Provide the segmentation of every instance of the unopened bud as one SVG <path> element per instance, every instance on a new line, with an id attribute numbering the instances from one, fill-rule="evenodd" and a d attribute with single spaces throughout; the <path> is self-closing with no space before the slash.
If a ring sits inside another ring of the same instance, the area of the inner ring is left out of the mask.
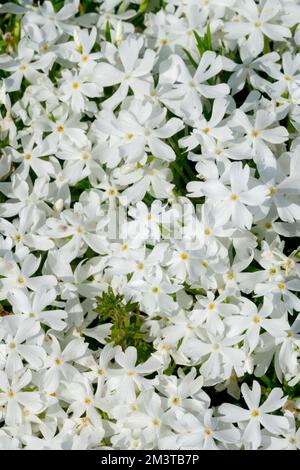
<path id="1" fill-rule="evenodd" d="M 62 199 L 58 199 L 55 203 L 54 206 L 54 210 L 57 212 L 61 212 L 63 210 L 64 204 L 63 200 Z"/>

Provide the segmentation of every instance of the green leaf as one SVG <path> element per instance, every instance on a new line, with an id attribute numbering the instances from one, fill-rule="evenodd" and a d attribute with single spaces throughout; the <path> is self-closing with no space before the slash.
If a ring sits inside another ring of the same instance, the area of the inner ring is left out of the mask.
<path id="1" fill-rule="evenodd" d="M 204 40 L 205 38 L 206 46 L 206 50 L 212 50 L 212 45 L 211 34 L 210 25 L 208 22 L 206 34 Z"/>
<path id="2" fill-rule="evenodd" d="M 145 340 L 145 333 L 141 330 L 144 320 L 139 309 L 139 304 L 136 302 L 131 302 L 125 303 L 123 295 L 115 294 L 112 288 L 110 286 L 108 291 L 103 293 L 101 297 L 97 298 L 97 306 L 95 310 L 98 314 L 98 317 L 95 321 L 92 326 L 109 322 L 112 323 L 111 334 L 111 340 L 115 345 L 119 345 L 124 349 L 130 346 L 134 346 L 137 350 L 138 362 L 144 362 L 149 358 L 154 350 L 153 344 Z M 96 349 L 94 344 L 88 339 L 87 339 L 92 349 Z"/>
<path id="3" fill-rule="evenodd" d="M 203 55 L 204 52 L 210 50 L 212 50 L 212 44 L 211 35 L 210 26 L 208 23 L 206 32 L 203 38 L 201 38 L 197 31 L 194 30 L 193 32 L 196 40 L 198 50 L 200 55 Z"/>

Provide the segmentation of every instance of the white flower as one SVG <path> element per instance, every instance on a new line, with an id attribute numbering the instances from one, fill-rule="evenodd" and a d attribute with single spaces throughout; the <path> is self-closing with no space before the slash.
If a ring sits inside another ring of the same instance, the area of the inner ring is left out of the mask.
<path id="1" fill-rule="evenodd" d="M 193 133 L 188 137 L 181 139 L 179 143 L 181 147 L 187 147 L 187 150 L 192 150 L 200 144 L 206 145 L 215 139 L 221 142 L 231 140 L 233 136 L 231 131 L 227 125 L 222 125 L 222 121 L 227 109 L 228 103 L 225 99 L 217 98 L 214 102 L 211 117 L 208 121 L 200 114 L 198 109 L 195 106 L 195 114 L 193 117 L 193 112 L 190 105 L 188 109 L 184 110 L 187 114 L 185 117 L 185 121 L 193 127 Z"/>
<path id="2" fill-rule="evenodd" d="M 162 100 L 170 109 L 174 108 L 176 113 L 180 114 L 183 109 L 188 110 L 190 104 L 194 104 L 201 113 L 202 109 L 202 102 L 201 97 L 210 98 L 221 98 L 228 94 L 230 90 L 227 84 L 222 84 L 211 85 L 207 82 L 217 75 L 222 69 L 222 58 L 211 51 L 205 51 L 193 76 L 188 68 L 179 56 L 171 56 L 169 60 L 161 65 L 160 81 L 161 89 L 160 96 Z"/>
<path id="3" fill-rule="evenodd" d="M 9 299 L 16 313 L 21 313 L 25 316 L 43 324 L 47 325 L 55 330 L 61 330 L 65 328 L 66 324 L 63 320 L 67 318 L 67 314 L 61 309 L 56 309 L 46 310 L 46 306 L 54 306 L 53 304 L 56 298 L 56 294 L 55 289 L 46 290 L 44 288 L 31 295 L 19 289 L 14 289 L 9 292 Z"/>
<path id="4" fill-rule="evenodd" d="M 2 343 L 0 347 L 3 357 L 5 357 L 7 373 L 11 376 L 15 373 L 23 369 L 23 365 L 25 361 L 33 369 L 39 369 L 43 367 L 46 359 L 46 354 L 44 350 L 41 346 L 42 332 L 40 325 L 31 318 L 24 318 L 20 313 L 1 319 L 1 337 Z"/>
<path id="5" fill-rule="evenodd" d="M 159 368 L 161 364 L 159 360 L 154 357 L 150 357 L 146 362 L 136 365 L 137 357 L 137 350 L 133 347 L 129 347 L 123 352 L 120 346 L 117 346 L 115 353 L 115 361 L 118 367 L 110 368 L 108 374 L 113 377 L 109 380 L 111 388 L 113 384 L 113 387 L 118 395 L 120 402 L 125 401 L 129 402 L 134 400 L 135 396 L 135 390 L 143 390 L 151 387 L 153 381 L 144 377 L 151 374 Z"/>
<path id="6" fill-rule="evenodd" d="M 152 83 L 151 70 L 154 64 L 155 56 L 155 52 L 147 48 L 143 55 L 143 58 L 139 58 L 140 53 L 143 46 L 143 39 L 140 37 L 139 39 L 129 38 L 122 42 L 118 49 L 115 50 L 115 62 L 117 67 L 109 63 L 102 62 L 96 66 L 94 73 L 97 81 L 101 86 L 106 87 L 118 84 L 120 85 L 116 92 L 103 103 L 106 108 L 114 109 L 127 95 L 130 88 L 138 99 L 150 94 L 150 88 Z"/>
<path id="7" fill-rule="evenodd" d="M 238 334 L 246 331 L 245 339 L 249 345 L 249 352 L 251 353 L 255 349 L 259 342 L 259 337 L 261 328 L 269 332 L 272 336 L 277 337 L 278 333 L 280 334 L 282 325 L 284 321 L 277 318 L 276 319 L 268 318 L 271 314 L 273 310 L 273 303 L 265 296 L 263 305 L 259 312 L 254 303 L 245 298 L 242 299 L 241 310 L 241 315 L 236 316 L 226 319 L 225 322 L 230 325 L 231 329 Z"/>
<path id="8" fill-rule="evenodd" d="M 12 92 L 20 89 L 22 81 L 24 77 L 28 80 L 34 82 L 38 78 L 39 74 L 38 70 L 42 69 L 45 71 L 50 69 L 54 60 L 54 53 L 48 53 L 38 60 L 34 61 L 34 51 L 28 47 L 26 47 L 26 43 L 24 40 L 19 43 L 18 50 L 18 55 L 15 59 L 6 61 L 1 63 L 1 68 L 12 73 L 5 81 L 6 91 Z"/>
<path id="9" fill-rule="evenodd" d="M 287 411 L 284 416 L 288 419 L 289 429 L 282 432 L 280 438 L 279 436 L 267 435 L 264 439 L 265 448 L 269 450 L 296 450 L 300 448 L 300 430 L 296 428 L 295 418 L 291 412 Z"/>
<path id="10" fill-rule="evenodd" d="M 94 80 L 89 75 L 83 71 L 81 72 L 72 74 L 72 72 L 68 70 L 65 70 L 62 75 L 61 85 L 59 90 L 60 92 L 60 99 L 65 102 L 70 102 L 71 108 L 74 112 L 78 114 L 86 109 L 89 110 L 89 100 L 86 98 L 95 98 L 100 96 L 102 88 L 97 84 L 92 82 Z"/>
<path id="11" fill-rule="evenodd" d="M 40 259 L 29 253 L 24 259 L 20 268 L 16 262 L 3 258 L 0 259 L 0 272 L 2 277 L 0 281 L 0 288 L 1 296 L 7 294 L 12 289 L 17 287 L 21 289 L 28 288 L 35 291 L 41 288 L 46 284 L 48 287 L 55 286 L 57 282 L 55 277 L 51 275 L 33 276 L 33 275 L 37 270 L 40 264 Z"/>
<path id="12" fill-rule="evenodd" d="M 237 375 L 241 375 L 243 370 L 243 363 L 245 359 L 245 354 L 243 350 L 235 347 L 243 338 L 243 336 L 235 336 L 231 337 L 226 335 L 226 331 L 221 335 L 215 336 L 207 332 L 205 340 L 195 339 L 191 339 L 183 348 L 184 352 L 195 362 L 201 362 L 202 364 L 200 370 L 206 381 L 210 381 L 214 383 L 218 382 L 220 376 L 227 378 L 235 371 Z"/>
<path id="13" fill-rule="evenodd" d="M 98 129 L 110 136 L 113 141 L 118 142 L 117 146 L 121 157 L 125 158 L 128 162 L 137 161 L 143 158 L 145 151 L 151 153 L 154 157 L 169 161 L 175 160 L 176 156 L 174 150 L 162 140 L 169 138 L 182 129 L 183 125 L 182 121 L 174 117 L 166 122 L 166 109 L 157 106 L 153 106 L 150 102 L 143 102 L 139 100 L 132 100 L 128 109 L 122 109 L 117 119 L 112 113 L 108 123 L 108 117 L 106 113 L 98 119 Z"/>
<path id="14" fill-rule="evenodd" d="M 42 411 L 42 405 L 39 393 L 32 391 L 21 391 L 31 382 L 32 376 L 30 370 L 21 371 L 13 376 L 12 380 L 9 380 L 4 372 L 0 370 L 0 386 L 1 390 L 0 395 L 0 402 L 1 406 L 6 406 L 5 424 L 9 426 L 16 426 L 21 424 L 23 419 L 23 413 L 24 409 L 28 409 L 32 411 Z"/>
<path id="15" fill-rule="evenodd" d="M 217 450 L 218 448 L 216 441 L 221 441 L 223 445 L 229 443 L 237 443 L 239 438 L 239 432 L 234 426 L 224 426 L 222 429 L 222 424 L 219 418 L 212 417 L 212 410 L 207 410 L 199 420 L 191 414 L 186 414 L 181 417 L 181 419 L 174 423 L 174 427 L 179 434 L 177 441 L 179 449 L 193 450 L 197 449 L 206 450 Z"/>
<path id="16" fill-rule="evenodd" d="M 75 339 L 68 343 L 64 350 L 62 351 L 58 341 L 53 335 L 50 348 L 51 348 L 49 357 L 47 359 L 47 370 L 44 379 L 44 388 L 50 392 L 55 392 L 59 386 L 62 378 L 66 380 L 74 380 L 79 372 L 68 362 L 75 361 L 84 355 L 87 348 L 87 346 L 81 339 Z"/>
<path id="17" fill-rule="evenodd" d="M 252 122 L 244 112 L 239 109 L 235 111 L 233 122 L 237 127 L 243 128 L 244 132 L 244 138 L 242 144 L 233 145 L 233 147 L 236 151 L 245 145 L 249 146 L 249 154 L 253 156 L 254 161 L 262 168 L 267 166 L 275 167 L 275 161 L 274 156 L 270 148 L 270 144 L 279 144 L 285 142 L 288 138 L 288 131 L 282 126 L 270 128 L 268 127 L 274 123 L 275 117 L 270 113 L 261 109 L 257 111 L 254 123 Z"/>

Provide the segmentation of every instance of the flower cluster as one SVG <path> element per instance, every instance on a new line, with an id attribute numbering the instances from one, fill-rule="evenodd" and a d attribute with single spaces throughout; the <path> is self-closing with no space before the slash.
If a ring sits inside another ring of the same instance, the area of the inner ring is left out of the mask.
<path id="1" fill-rule="evenodd" d="M 43 1 L 20 0 L 0 6 L 3 28 L 0 49 L 0 449 L 300 449 L 298 422 L 300 403 L 300 252 L 297 244 L 300 233 L 300 57 L 300 0 L 132 0 L 87 0 Z"/>

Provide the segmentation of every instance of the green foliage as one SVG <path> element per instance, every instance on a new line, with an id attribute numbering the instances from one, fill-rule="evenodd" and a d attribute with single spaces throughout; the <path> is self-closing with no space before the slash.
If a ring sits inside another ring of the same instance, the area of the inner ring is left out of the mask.
<path id="1" fill-rule="evenodd" d="M 108 42 L 112 42 L 111 32 L 110 27 L 110 23 L 108 22 L 106 23 L 105 34 L 105 40 Z"/>
<path id="2" fill-rule="evenodd" d="M 187 159 L 187 155 L 185 151 L 180 149 L 176 140 L 173 137 L 168 139 L 168 143 L 174 151 L 176 155 L 175 161 L 171 162 L 169 166 L 173 174 L 173 182 L 179 195 L 186 195 L 186 186 L 188 182 L 196 180 L 196 174 L 192 167 L 193 163 Z"/>
<path id="3" fill-rule="evenodd" d="M 190 62 L 194 68 L 197 68 L 198 66 L 198 64 L 191 54 L 187 49 L 183 48 L 183 50 L 187 56 Z"/>
<path id="4" fill-rule="evenodd" d="M 124 296 L 119 294 L 116 295 L 111 287 L 109 287 L 108 291 L 98 298 L 96 310 L 99 316 L 100 323 L 105 323 L 110 322 L 113 324 L 111 332 L 111 340 L 115 345 L 119 345 L 124 349 L 130 346 L 133 346 L 137 348 L 138 356 L 138 362 L 143 362 L 149 358 L 154 349 L 151 343 L 148 343 L 145 339 L 145 334 L 140 330 L 143 323 L 143 319 L 140 312 L 138 303 L 124 302 Z"/>
<path id="5" fill-rule="evenodd" d="M 84 179 L 80 181 L 72 188 L 71 199 L 72 203 L 76 202 L 79 200 L 80 196 L 83 192 L 84 191 L 86 191 L 92 188 L 91 184 L 88 178 L 84 178 Z"/>

